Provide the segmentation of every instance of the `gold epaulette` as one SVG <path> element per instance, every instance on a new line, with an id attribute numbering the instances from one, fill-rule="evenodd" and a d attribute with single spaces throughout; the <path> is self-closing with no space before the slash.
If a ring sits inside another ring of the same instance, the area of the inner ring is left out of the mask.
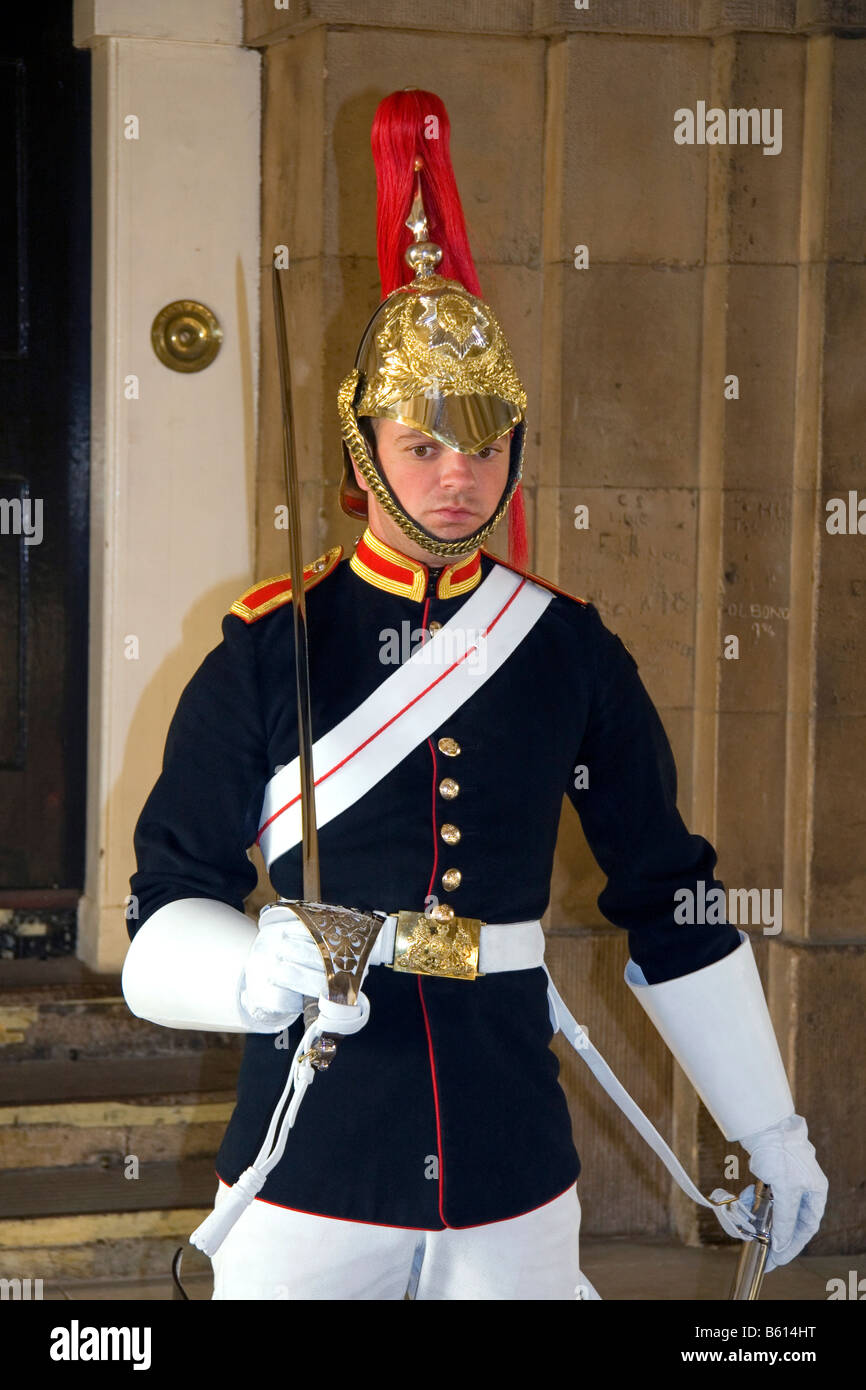
<path id="1" fill-rule="evenodd" d="M 231 605 L 230 611 L 249 625 L 277 608 L 291 601 L 292 591 L 291 577 L 284 573 L 259 582 L 244 593 Z M 308 590 L 323 580 L 337 565 L 342 555 L 342 546 L 337 546 L 304 567 L 303 574 L 304 591 Z"/>
<path id="2" fill-rule="evenodd" d="M 482 553 L 499 564 L 504 566 L 549 590 L 582 605 L 587 606 L 589 601 L 574 595 L 556 586 L 547 579 L 531 572 L 522 570 L 482 547 Z"/>

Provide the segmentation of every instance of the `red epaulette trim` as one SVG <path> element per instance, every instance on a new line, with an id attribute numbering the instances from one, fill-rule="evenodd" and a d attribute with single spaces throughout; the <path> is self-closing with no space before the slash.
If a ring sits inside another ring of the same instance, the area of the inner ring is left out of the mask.
<path id="1" fill-rule="evenodd" d="M 250 624 L 291 600 L 292 584 L 290 575 L 284 574 L 261 581 L 246 591 L 231 605 L 230 612 Z M 305 592 L 319 583 L 331 573 L 338 563 L 343 553 L 342 545 L 330 550 L 305 566 L 303 572 L 303 582 Z"/>
<path id="2" fill-rule="evenodd" d="M 496 555 L 482 547 L 483 553 L 498 564 L 502 565 L 553 592 L 567 598 L 584 606 L 588 606 L 589 601 L 574 595 L 556 586 L 547 579 L 531 572 L 523 570 Z"/>

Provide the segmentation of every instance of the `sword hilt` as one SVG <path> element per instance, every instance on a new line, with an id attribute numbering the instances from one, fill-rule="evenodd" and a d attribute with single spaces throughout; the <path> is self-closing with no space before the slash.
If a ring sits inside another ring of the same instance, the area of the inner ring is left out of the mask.
<path id="1" fill-rule="evenodd" d="M 315 902 L 280 899 L 309 930 L 319 949 L 325 968 L 328 998 L 333 1003 L 352 1006 L 357 1003 L 368 960 L 387 914 L 379 911 L 367 914 L 354 909 Z M 326 1070 L 335 1057 L 339 1035 L 330 1032 L 321 1034 L 307 1055 L 315 1070 Z M 304 996 L 304 1021 L 306 1030 L 314 1024 L 319 1013 L 317 1000 Z"/>

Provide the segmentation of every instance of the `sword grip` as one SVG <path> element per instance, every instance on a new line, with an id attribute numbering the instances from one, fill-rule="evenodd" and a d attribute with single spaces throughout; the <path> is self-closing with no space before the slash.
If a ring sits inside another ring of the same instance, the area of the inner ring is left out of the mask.
<path id="1" fill-rule="evenodd" d="M 730 1295 L 730 1300 L 754 1301 L 759 1298 L 770 1242 L 772 1223 L 772 1207 L 773 1201 L 771 1188 L 760 1181 L 756 1181 L 754 1198 L 751 1212 L 756 1232 L 755 1239 L 745 1242 L 740 1253 L 738 1264 Z"/>

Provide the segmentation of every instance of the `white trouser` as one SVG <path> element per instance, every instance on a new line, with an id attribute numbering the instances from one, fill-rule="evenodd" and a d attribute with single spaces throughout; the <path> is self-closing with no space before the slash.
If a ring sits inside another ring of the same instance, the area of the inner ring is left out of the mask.
<path id="1" fill-rule="evenodd" d="M 419 1300 L 573 1300 L 599 1297 L 579 1268 L 580 1206 L 575 1187 L 531 1213 L 503 1221 L 459 1230 L 421 1231 L 342 1220 L 297 1212 L 256 1199 L 245 1210 L 213 1258 L 215 1300 L 400 1300 L 417 1280 L 414 1297 Z M 216 1207 L 230 1190 L 220 1181 Z"/>

